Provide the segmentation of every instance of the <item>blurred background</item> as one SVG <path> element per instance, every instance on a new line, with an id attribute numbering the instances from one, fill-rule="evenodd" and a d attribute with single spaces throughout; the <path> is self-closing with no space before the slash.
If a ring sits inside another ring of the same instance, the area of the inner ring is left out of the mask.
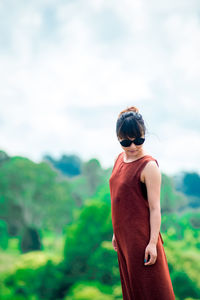
<path id="1" fill-rule="evenodd" d="M 171 277 L 177 300 L 200 299 L 199 259 L 200 249 L 200 160 L 199 156 L 200 142 L 199 100 L 200 56 L 200 3 L 196 0 L 170 0 L 166 2 L 141 0 L 109 1 L 99 0 L 49 1 L 19 1 L 5 0 L 0 2 L 0 209 L 0 299 L 19 300 L 59 299 L 72 300 L 122 300 L 122 296 L 117 257 L 111 242 L 113 233 L 111 220 L 109 182 L 115 156 L 123 150 L 116 139 L 115 126 L 119 112 L 129 106 L 136 106 L 145 120 L 147 131 L 144 149 L 158 161 L 162 176 L 161 202 L 162 222 L 161 229 Z"/>

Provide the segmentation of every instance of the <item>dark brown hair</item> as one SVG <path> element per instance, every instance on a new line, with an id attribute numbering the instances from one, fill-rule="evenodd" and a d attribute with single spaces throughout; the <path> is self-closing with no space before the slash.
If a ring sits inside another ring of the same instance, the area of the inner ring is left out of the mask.
<path id="1" fill-rule="evenodd" d="M 118 138 L 125 139 L 130 137 L 131 138 L 135 138 L 140 137 L 144 134 L 145 136 L 146 131 L 146 127 L 143 120 L 142 116 L 139 112 L 138 108 L 134 107 L 136 106 L 130 106 L 132 107 L 128 107 L 122 111 L 120 113 L 117 120 L 116 127 L 116 134 Z"/>

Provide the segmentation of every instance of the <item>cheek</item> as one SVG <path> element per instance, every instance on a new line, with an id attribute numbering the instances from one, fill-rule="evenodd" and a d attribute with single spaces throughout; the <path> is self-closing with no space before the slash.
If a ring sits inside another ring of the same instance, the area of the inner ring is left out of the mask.
<path id="1" fill-rule="evenodd" d="M 137 149 L 142 150 L 143 145 L 141 145 L 137 147 L 139 148 Z"/>

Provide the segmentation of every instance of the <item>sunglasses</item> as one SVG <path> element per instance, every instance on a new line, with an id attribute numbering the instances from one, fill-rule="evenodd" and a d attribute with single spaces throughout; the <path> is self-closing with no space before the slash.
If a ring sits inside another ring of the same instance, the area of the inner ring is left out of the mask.
<path id="1" fill-rule="evenodd" d="M 145 139 L 145 138 L 138 137 L 140 138 L 135 138 L 133 141 L 128 139 L 125 139 L 121 141 L 120 140 L 120 144 L 124 147 L 128 147 L 133 143 L 136 145 L 140 145 L 144 143 Z"/>

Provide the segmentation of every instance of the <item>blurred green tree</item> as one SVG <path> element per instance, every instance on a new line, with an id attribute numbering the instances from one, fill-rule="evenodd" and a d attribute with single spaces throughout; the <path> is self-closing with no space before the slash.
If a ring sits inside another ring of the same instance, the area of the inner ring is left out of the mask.
<path id="1" fill-rule="evenodd" d="M 8 241 L 9 235 L 8 237 L 7 223 L 5 221 L 1 220 L 0 221 L 0 246 L 2 249 L 6 249 L 8 246 Z"/>
<path id="2" fill-rule="evenodd" d="M 195 283 L 195 282 L 192 281 L 185 272 L 181 271 L 175 271 L 172 276 L 172 282 L 175 294 L 178 297 L 181 299 L 189 298 L 190 297 L 196 299 L 200 299 L 200 291 L 197 287 Z"/>
<path id="3" fill-rule="evenodd" d="M 66 180 L 62 181 L 58 180 L 58 175 L 48 164 L 44 162 L 37 164 L 25 158 L 19 157 L 12 157 L 1 165 L 0 172 L 0 218 L 7 222 L 9 235 L 14 236 L 18 235 L 26 228 L 34 228 L 38 231 L 39 229 L 48 230 L 52 230 L 58 233 L 62 233 L 63 227 L 73 219 L 73 210 L 75 204 L 71 194 L 70 183 Z"/>
<path id="4" fill-rule="evenodd" d="M 50 162 L 52 166 L 61 172 L 62 174 L 67 176 L 71 178 L 71 177 L 79 175 L 81 172 L 81 168 L 82 162 L 80 158 L 76 155 L 64 155 L 66 154 L 62 155 L 60 159 L 57 160 L 52 157 L 53 156 L 47 155 L 43 156 L 43 159 L 46 161 Z"/>
<path id="5" fill-rule="evenodd" d="M 185 206 L 187 202 L 187 198 L 180 192 L 176 191 L 172 178 L 163 173 L 162 172 L 161 191 L 161 212 L 164 213 L 171 213 L 181 209 Z"/>

